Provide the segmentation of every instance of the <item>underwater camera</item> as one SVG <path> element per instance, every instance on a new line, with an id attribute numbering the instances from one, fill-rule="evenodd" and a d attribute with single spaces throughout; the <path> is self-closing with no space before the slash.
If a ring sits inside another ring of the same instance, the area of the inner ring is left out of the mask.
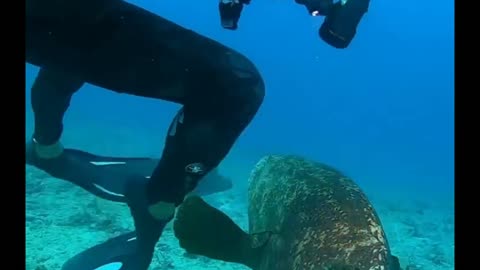
<path id="1" fill-rule="evenodd" d="M 332 0 L 294 0 L 299 4 L 304 5 L 312 16 L 325 16 L 325 19 L 319 30 L 319 34 L 320 38 L 333 47 L 341 49 L 347 48 L 353 39 L 361 19 L 368 10 L 370 0 L 342 0 L 335 2 Z"/>

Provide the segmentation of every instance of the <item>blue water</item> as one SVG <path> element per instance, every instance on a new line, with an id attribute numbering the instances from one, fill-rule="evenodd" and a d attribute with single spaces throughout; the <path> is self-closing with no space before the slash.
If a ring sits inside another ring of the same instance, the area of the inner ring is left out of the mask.
<path id="1" fill-rule="evenodd" d="M 266 99 L 259 113 L 243 134 L 222 166 L 224 173 L 235 179 L 237 188 L 245 188 L 249 169 L 261 156 L 271 153 L 295 153 L 331 164 L 354 178 L 374 200 L 390 200 L 390 204 L 407 205 L 411 202 L 442 213 L 448 217 L 453 216 L 454 169 L 454 1 L 372 1 L 370 8 L 360 25 L 356 37 L 348 49 L 338 50 L 330 47 L 318 38 L 317 30 L 323 19 L 309 17 L 304 7 L 297 5 L 292 1 L 255 1 L 244 9 L 238 30 L 234 32 L 221 29 L 215 1 L 131 1 L 172 21 L 226 44 L 247 56 L 255 63 L 264 77 L 267 89 Z M 103 154 L 160 156 L 166 129 L 179 106 L 167 102 L 116 94 L 91 85 L 86 85 L 75 96 L 65 120 L 65 132 L 63 140 L 66 145 Z M 38 69 L 26 64 L 27 117 L 26 122 L 28 138 L 32 130 L 32 116 L 28 98 L 31 85 Z M 453 224 L 451 229 L 435 241 L 453 263 Z M 394 225 L 385 225 L 391 230 L 401 222 L 389 216 L 385 218 Z M 427 263 L 419 259 L 426 269 L 444 269 L 439 267 L 428 268 Z M 442 246 L 445 237 L 450 242 Z"/>

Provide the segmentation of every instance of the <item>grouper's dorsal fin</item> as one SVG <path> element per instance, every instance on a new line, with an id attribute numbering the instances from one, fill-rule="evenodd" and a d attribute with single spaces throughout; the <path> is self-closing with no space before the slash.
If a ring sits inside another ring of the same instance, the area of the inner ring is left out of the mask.
<path id="1" fill-rule="evenodd" d="M 225 214 L 219 210 L 211 206 L 198 196 L 193 195 L 186 198 L 184 202 L 179 207 L 173 224 L 175 235 L 180 242 L 180 246 L 190 253 L 228 262 L 239 263 L 247 266 L 255 270 L 262 254 L 258 254 L 257 249 L 251 245 L 251 236 L 245 232 Z"/>

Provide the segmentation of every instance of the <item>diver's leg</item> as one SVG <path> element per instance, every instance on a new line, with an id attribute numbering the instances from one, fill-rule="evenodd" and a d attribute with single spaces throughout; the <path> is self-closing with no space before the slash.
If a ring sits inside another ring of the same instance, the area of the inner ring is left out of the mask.
<path id="1" fill-rule="evenodd" d="M 170 127 L 161 159 L 150 179 L 143 182 L 136 180 L 131 182 L 126 193 L 135 223 L 139 248 L 135 263 L 141 265 L 140 269 L 146 269 L 151 261 L 155 245 L 161 235 L 163 226 L 172 219 L 175 207 L 183 201 L 185 195 L 194 188 L 203 175 L 215 168 L 228 153 L 233 144 L 250 122 L 261 105 L 264 95 L 264 83 L 258 71 L 250 61 L 238 53 L 214 41 L 161 19 L 157 16 L 140 12 L 128 13 L 123 16 L 126 26 L 123 32 L 118 32 L 116 44 L 122 44 L 122 48 L 110 46 L 108 51 L 97 55 L 96 60 L 105 59 L 114 59 L 118 62 L 112 69 L 121 71 L 121 79 L 110 83 L 107 76 L 102 80 L 98 77 L 94 78 L 98 85 L 112 85 L 116 91 L 160 99 L 175 101 L 183 105 Z M 117 50 L 115 54 L 129 57 L 105 57 Z M 132 40 L 124 40 L 125 35 Z M 143 25 L 140 29 L 134 25 Z M 101 64 L 95 66 L 100 69 Z"/>
<path id="2" fill-rule="evenodd" d="M 71 74 L 51 69 L 41 68 L 35 79 L 31 89 L 31 101 L 34 117 L 34 133 L 31 142 L 28 143 L 26 149 L 26 163 L 34 166 L 45 171 L 53 176 L 75 182 L 80 186 L 85 187 L 88 178 L 83 179 L 81 170 L 77 170 L 81 173 L 75 173 L 69 172 L 69 161 L 65 154 L 65 151 L 60 141 L 63 131 L 63 118 L 69 106 L 73 94 L 81 88 L 84 82 Z"/>
<path id="3" fill-rule="evenodd" d="M 26 163 L 42 170 L 57 178 L 71 182 L 102 198 L 114 201 L 125 202 L 124 192 L 126 179 L 129 174 L 137 174 L 150 176 L 158 161 L 157 159 L 143 158 L 126 158 L 104 157 L 73 149 L 64 149 L 60 141 L 63 130 L 63 117 L 68 108 L 73 94 L 81 88 L 84 82 L 72 74 L 51 69 L 41 68 L 33 84 L 31 91 L 31 103 L 34 115 L 34 133 L 31 142 L 27 144 Z"/>
<path id="4" fill-rule="evenodd" d="M 172 91 L 170 96 L 174 96 L 184 93 L 182 100 L 183 106 L 174 119 L 168 131 L 165 147 L 159 163 L 145 187 L 137 186 L 138 181 L 132 182 L 133 186 L 128 189 L 127 194 L 131 200 L 130 205 L 137 230 L 137 237 L 140 248 L 144 248 L 140 254 L 147 256 L 141 261 L 148 262 L 154 246 L 161 232 L 155 230 L 156 221 L 167 222 L 173 217 L 175 207 L 181 204 L 186 194 L 195 188 L 204 175 L 216 167 L 226 156 L 237 139 L 253 118 L 262 103 L 264 95 L 264 88 L 263 81 L 257 70 L 247 59 L 235 52 L 218 45 L 205 42 L 202 49 L 209 50 L 218 50 L 210 59 L 202 59 L 203 69 L 191 70 L 188 75 L 184 76 L 183 87 L 179 92 Z M 192 48 L 186 46 L 182 48 L 187 52 L 191 52 Z M 148 214 L 144 209 L 148 205 Z M 197 39 L 204 39 L 198 35 Z"/>
<path id="5" fill-rule="evenodd" d="M 88 70 L 96 63 L 89 60 L 94 49 L 115 30 L 115 23 L 111 24 L 107 22 L 97 25 L 96 21 L 101 19 L 103 14 L 111 8 L 103 2 L 104 8 L 90 1 L 82 3 L 83 11 L 77 14 L 83 16 L 64 16 L 62 7 L 55 8 L 53 3 L 41 3 L 48 12 L 50 16 L 38 16 L 38 12 L 31 12 L 27 14 L 26 25 L 26 61 L 41 68 L 31 90 L 31 103 L 34 112 L 35 128 L 32 140 L 27 144 L 26 163 L 34 166 L 57 178 L 71 182 L 102 198 L 114 201 L 125 202 L 124 190 L 127 177 L 132 174 L 150 176 L 159 159 L 145 158 L 128 158 L 100 156 L 73 149 L 63 148 L 60 142 L 63 126 L 62 121 L 73 94 L 80 89 L 84 82 L 83 76 L 84 70 Z M 103 70 L 100 73 L 106 73 L 112 77 L 118 77 Z"/>
<path id="6" fill-rule="evenodd" d="M 35 79 L 31 91 L 31 103 L 34 115 L 34 133 L 31 141 L 27 146 L 26 163 L 43 170 L 53 176 L 73 183 L 102 198 L 114 201 L 125 202 L 125 183 L 129 175 L 137 175 L 150 176 L 158 163 L 158 159 L 146 158 L 132 158 L 100 156 L 73 149 L 63 148 L 60 140 L 63 130 L 63 117 L 68 108 L 73 94 L 81 88 L 83 81 L 68 73 L 42 68 Z M 208 183 L 199 190 L 200 194 L 209 194 L 222 191 L 230 188 L 231 183 L 218 174 L 210 174 Z"/>
<path id="7" fill-rule="evenodd" d="M 115 1 L 112 8 L 102 16 L 95 29 L 109 29 L 105 36 L 98 34 L 96 39 L 88 39 L 89 53 L 77 61 L 74 66 L 70 63 L 59 63 L 78 72 L 79 76 L 87 82 L 117 92 L 172 101 L 182 104 L 183 108 L 172 122 L 162 157 L 150 179 L 141 175 L 129 182 L 126 196 L 135 222 L 138 251 L 130 256 L 118 256 L 124 263 L 124 269 L 146 270 L 152 258 L 154 247 L 166 223 L 171 220 L 175 206 L 181 203 L 186 193 L 192 190 L 203 176 L 216 167 L 227 154 L 238 137 L 250 122 L 262 103 L 264 95 L 264 86 L 262 78 L 252 63 L 243 56 L 219 43 L 183 28 L 156 15 L 123 1 Z M 103 258 L 90 258 L 100 263 Z M 62 62 L 61 57 L 55 60 Z"/>
<path id="8" fill-rule="evenodd" d="M 65 113 L 69 106 L 72 95 L 80 89 L 84 82 L 67 73 L 50 70 L 41 68 L 33 84 L 31 91 L 31 103 L 34 115 L 34 140 L 39 144 L 38 153 L 42 158 L 49 158 L 57 156 L 61 153 L 61 147 L 57 146 L 63 131 L 63 118 Z"/>

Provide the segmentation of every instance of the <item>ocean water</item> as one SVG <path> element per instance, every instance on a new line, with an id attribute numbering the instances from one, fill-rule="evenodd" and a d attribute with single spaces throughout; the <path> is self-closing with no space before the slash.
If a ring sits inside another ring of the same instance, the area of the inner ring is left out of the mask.
<path id="1" fill-rule="evenodd" d="M 454 270 L 454 44 L 453 1 L 372 1 L 368 12 L 360 24 L 356 37 L 348 49 L 340 50 L 329 47 L 316 35 L 323 18 L 310 17 L 304 8 L 291 1 L 254 1 L 243 10 L 239 30 L 232 32 L 220 28 L 216 2 L 200 1 L 130 1 L 177 23 L 219 41 L 244 54 L 256 64 L 266 83 L 266 99 L 257 116 L 219 167 L 221 173 L 233 180 L 234 186 L 231 190 L 205 197 L 208 201 L 228 214 L 243 227 L 247 227 L 246 206 L 247 179 L 254 164 L 265 155 L 274 153 L 297 154 L 332 165 L 354 179 L 366 193 L 379 214 L 394 254 L 398 256 L 404 270 Z M 99 199 L 70 184 L 54 178 L 30 166 L 26 166 L 26 208 L 27 270 L 58 270 L 72 256 L 119 233 L 132 229 L 132 221 L 125 206 Z M 64 121 L 65 128 L 62 140 L 65 146 L 104 155 L 160 157 L 167 129 L 179 106 L 168 102 L 122 95 L 87 84 L 74 97 Z M 179 248 L 169 224 L 157 247 L 151 269 L 227 269 L 247 269 L 242 266 L 187 255 Z M 38 71 L 37 67 L 26 64 L 26 140 L 33 133 L 33 117 L 30 105 L 30 88 Z"/>

